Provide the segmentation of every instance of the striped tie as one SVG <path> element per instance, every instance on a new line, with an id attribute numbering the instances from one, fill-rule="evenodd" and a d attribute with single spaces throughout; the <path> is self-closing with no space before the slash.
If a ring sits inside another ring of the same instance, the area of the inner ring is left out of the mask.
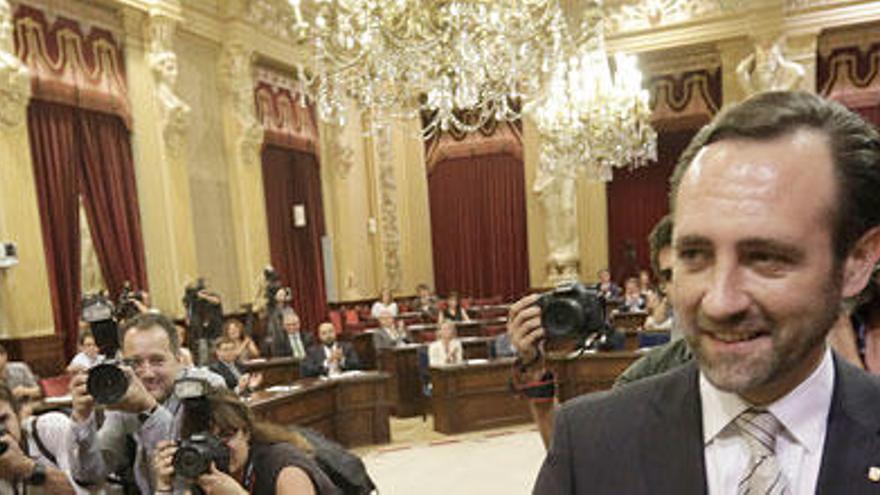
<path id="1" fill-rule="evenodd" d="M 771 495 L 790 494 L 785 477 L 781 470 L 775 454 L 776 439 L 783 427 L 774 415 L 764 410 L 754 409 L 748 409 L 735 419 L 735 424 L 739 429 L 749 448 L 750 456 L 748 467 L 738 485 L 737 491 L 738 495 Z"/>

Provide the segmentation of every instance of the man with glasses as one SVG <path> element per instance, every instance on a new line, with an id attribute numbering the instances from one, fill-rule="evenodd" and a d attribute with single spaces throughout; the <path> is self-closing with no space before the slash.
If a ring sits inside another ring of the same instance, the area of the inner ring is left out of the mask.
<path id="1" fill-rule="evenodd" d="M 179 419 L 182 412 L 181 401 L 173 394 L 174 380 L 185 372 L 179 361 L 179 344 L 173 323 L 162 314 L 146 313 L 137 315 L 122 326 L 121 367 L 129 382 L 127 393 L 117 402 L 108 406 L 103 422 L 99 428 L 94 409 L 94 399 L 87 391 L 87 372 L 80 372 L 71 380 L 72 412 L 71 432 L 75 451 L 71 468 L 74 480 L 100 485 L 114 473 L 120 473 L 121 483 L 134 486 L 142 493 L 153 493 L 149 467 L 157 442 L 174 437 L 179 428 Z M 216 387 L 224 387 L 223 378 L 206 370 L 190 369 L 185 371 L 188 376 L 197 375 Z"/>

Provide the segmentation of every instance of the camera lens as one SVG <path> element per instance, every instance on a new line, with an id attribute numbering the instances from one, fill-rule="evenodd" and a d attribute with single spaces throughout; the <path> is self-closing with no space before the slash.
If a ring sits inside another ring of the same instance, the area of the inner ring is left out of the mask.
<path id="1" fill-rule="evenodd" d="M 550 338 L 566 337 L 578 333 L 584 322 L 583 308 L 577 301 L 567 298 L 552 298 L 542 310 L 541 317 L 542 325 Z"/>
<path id="2" fill-rule="evenodd" d="M 184 478 L 193 479 L 208 471 L 210 467 L 211 457 L 202 452 L 197 446 L 181 446 L 175 453 L 173 460 L 175 474 Z"/>
<path id="3" fill-rule="evenodd" d="M 112 364 L 100 364 L 90 369 L 87 381 L 87 392 L 92 395 L 97 403 L 106 405 L 115 403 L 122 399 L 128 388 L 128 379 L 122 370 L 118 367 Z"/>

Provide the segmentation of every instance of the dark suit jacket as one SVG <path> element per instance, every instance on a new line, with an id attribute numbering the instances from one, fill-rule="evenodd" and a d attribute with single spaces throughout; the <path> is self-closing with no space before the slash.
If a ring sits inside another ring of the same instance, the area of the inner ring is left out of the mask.
<path id="1" fill-rule="evenodd" d="M 585 396 L 566 403 L 556 415 L 553 440 L 532 493 L 544 495 L 587 494 L 670 495 L 707 493 L 705 473 L 701 409 L 696 363 L 690 363 L 663 374 L 642 380 L 608 392 Z M 880 380 L 835 357 L 835 385 L 828 422 L 822 462 L 817 484 L 817 493 L 837 495 L 880 494 L 880 484 L 867 480 L 868 466 L 880 466 Z"/>
<path id="2" fill-rule="evenodd" d="M 224 380 L 228 389 L 234 391 L 238 384 L 238 380 L 233 372 L 225 365 L 219 361 L 216 361 L 209 366 L 209 370 L 221 376 Z M 240 368 L 238 372 L 241 372 Z"/>
<path id="3" fill-rule="evenodd" d="M 288 357 L 293 355 L 288 334 L 283 331 L 278 335 L 274 336 L 271 345 L 272 353 L 272 357 Z M 308 332 L 304 332 L 300 331 L 300 336 L 303 343 L 303 348 L 307 355 L 309 350 L 314 344 L 315 340 L 312 334 Z"/>
<path id="4" fill-rule="evenodd" d="M 301 375 L 304 377 L 314 377 L 328 374 L 328 370 L 324 365 L 325 358 L 324 347 L 322 344 L 316 344 L 308 349 L 306 357 L 301 364 Z M 348 342 L 336 342 L 341 347 L 344 357 L 344 365 L 341 367 L 342 371 L 356 370 L 361 368 L 358 356 L 352 345 Z"/>

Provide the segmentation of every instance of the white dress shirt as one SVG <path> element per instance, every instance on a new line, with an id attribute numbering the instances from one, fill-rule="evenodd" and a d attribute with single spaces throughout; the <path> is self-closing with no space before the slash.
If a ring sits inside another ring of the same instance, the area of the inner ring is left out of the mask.
<path id="1" fill-rule="evenodd" d="M 835 373 L 831 351 L 826 348 L 821 363 L 811 375 L 788 394 L 766 407 L 785 427 L 777 438 L 776 456 L 791 494 L 808 494 L 815 493 L 827 428 L 827 420 L 831 404 Z M 737 394 L 721 391 L 708 381 L 701 372 L 699 385 L 701 397 L 705 464 L 709 493 L 713 495 L 735 495 L 737 486 L 747 467 L 750 455 L 748 447 L 733 420 L 751 406 Z"/>
<path id="2" fill-rule="evenodd" d="M 455 364 L 459 364 L 463 362 L 463 349 L 461 341 L 454 337 L 449 343 L 448 350 L 441 339 L 436 340 L 430 344 L 428 350 L 430 366 L 441 366 Z"/>

